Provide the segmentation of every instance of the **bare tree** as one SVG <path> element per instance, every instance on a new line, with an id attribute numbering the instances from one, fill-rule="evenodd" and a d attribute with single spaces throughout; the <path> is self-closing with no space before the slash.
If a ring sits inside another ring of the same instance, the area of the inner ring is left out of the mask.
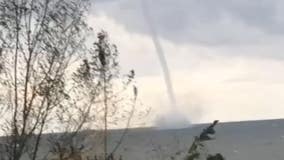
<path id="1" fill-rule="evenodd" d="M 79 71 L 81 75 L 76 77 L 84 77 L 83 82 L 87 85 L 89 89 L 93 90 L 93 94 L 96 93 L 95 100 L 96 98 L 96 111 L 93 111 L 96 113 L 96 117 L 95 121 L 97 125 L 103 124 L 102 129 L 103 127 L 103 149 L 104 159 L 109 159 L 114 154 L 124 138 L 128 130 L 130 123 L 134 114 L 137 97 L 138 92 L 136 87 L 133 83 L 134 78 L 136 73 L 132 69 L 127 75 L 121 76 L 119 72 L 118 53 L 117 47 L 109 42 L 107 33 L 103 31 L 98 34 L 98 40 L 94 43 L 94 47 L 92 52 L 91 52 L 89 60 L 83 60 L 81 67 Z M 108 152 L 108 129 L 114 126 L 123 124 L 124 121 L 126 124 L 124 131 L 121 137 L 116 145 L 114 145 L 112 150 Z M 129 92 L 133 95 L 129 97 Z"/>
<path id="2" fill-rule="evenodd" d="M 38 154 L 43 133 L 57 133 L 48 139 L 50 146 L 50 152 L 55 154 L 68 153 L 72 154 L 74 150 L 80 150 L 85 148 L 82 143 L 85 136 L 78 140 L 79 132 L 85 129 L 96 129 L 103 126 L 103 134 L 104 158 L 106 159 L 115 152 L 122 142 L 127 132 L 134 114 L 137 97 L 137 89 L 133 82 L 135 74 L 133 70 L 128 74 L 121 76 L 118 63 L 118 52 L 116 46 L 109 43 L 107 34 L 103 31 L 98 34 L 96 42 L 92 45 L 88 43 L 87 37 L 92 30 L 85 22 L 86 9 L 89 4 L 88 0 L 0 0 L 0 83 L 1 93 L 0 103 L 1 110 L 5 111 L 0 121 L 2 133 L 6 135 L 5 142 L 1 142 L 1 152 L 5 152 L 4 159 L 15 160 L 20 160 L 24 155 L 28 155 L 31 160 L 40 159 Z M 126 128 L 120 140 L 109 153 L 108 149 L 108 129 L 113 126 L 122 124 L 126 122 Z M 128 92 L 133 92 L 130 98 Z M 64 155 L 58 158 L 63 159 Z"/>
<path id="3" fill-rule="evenodd" d="M 25 152 L 29 154 L 31 159 L 36 159 L 42 135 L 42 133 L 53 130 L 52 122 L 59 122 L 59 118 L 66 117 L 73 111 L 81 111 L 72 120 L 77 122 L 72 130 L 79 131 L 84 123 L 89 118 L 88 114 L 90 107 L 75 104 L 76 91 L 81 87 L 69 80 L 72 74 L 72 69 L 75 68 L 74 62 L 88 51 L 85 44 L 86 35 L 91 30 L 86 24 L 84 18 L 84 13 L 89 2 L 85 0 L 1 0 L 0 5 L 0 59 L 1 63 L 0 67 L 1 73 L 0 77 L 1 97 L 1 109 L 6 111 L 4 116 L 1 120 L 1 125 L 2 133 L 6 134 L 6 142 L 2 144 L 4 146 L 8 159 L 15 160 L 20 160 Z"/>

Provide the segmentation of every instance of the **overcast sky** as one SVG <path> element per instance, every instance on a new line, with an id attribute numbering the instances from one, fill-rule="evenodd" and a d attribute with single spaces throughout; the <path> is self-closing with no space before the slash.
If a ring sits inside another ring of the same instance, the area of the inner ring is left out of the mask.
<path id="1" fill-rule="evenodd" d="M 215 1 L 209 0 L 142 0 L 147 2 L 148 11 L 153 21 L 166 55 L 173 80 L 173 84 L 178 102 L 177 112 L 166 118 L 174 119 L 182 114 L 194 123 L 207 122 L 217 119 L 224 121 L 235 121 L 261 119 L 284 118 L 284 52 L 284 4 L 284 0 L 219 0 Z M 144 104 L 153 108 L 152 117 L 162 114 L 167 114 L 170 107 L 162 74 L 161 66 L 149 33 L 149 28 L 142 13 L 141 0 L 93 0 L 94 4 L 90 12 L 89 23 L 96 31 L 105 30 L 109 33 L 111 41 L 117 45 L 120 52 L 120 58 L 123 71 L 130 69 L 135 69 L 138 75 L 137 80 L 141 100 Z"/>

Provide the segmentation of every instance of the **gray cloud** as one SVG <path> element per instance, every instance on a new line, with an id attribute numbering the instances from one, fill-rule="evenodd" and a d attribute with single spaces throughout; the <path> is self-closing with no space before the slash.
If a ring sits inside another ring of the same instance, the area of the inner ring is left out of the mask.
<path id="1" fill-rule="evenodd" d="M 268 43 L 273 43 L 276 37 L 279 42 L 279 37 L 283 35 L 284 31 L 284 20 L 282 16 L 284 13 L 284 2 L 280 0 L 220 0 L 216 1 L 208 0 L 181 0 L 177 1 L 171 0 L 157 0 L 153 1 L 149 0 L 142 0 L 148 2 L 148 7 L 150 11 L 156 27 L 161 37 L 177 43 L 195 43 L 209 45 L 228 45 Z M 109 2 L 107 5 L 100 0 L 97 0 L 93 12 L 95 14 L 104 14 L 114 19 L 119 23 L 124 25 L 129 31 L 149 34 L 143 17 L 141 9 L 141 0 L 107 0 Z"/>

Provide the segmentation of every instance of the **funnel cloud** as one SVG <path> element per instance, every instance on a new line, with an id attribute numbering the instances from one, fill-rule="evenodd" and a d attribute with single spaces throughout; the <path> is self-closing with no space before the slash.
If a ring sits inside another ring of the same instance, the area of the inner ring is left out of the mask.
<path id="1" fill-rule="evenodd" d="M 170 71 L 167 62 L 164 51 L 159 40 L 157 31 L 155 29 L 154 23 L 152 19 L 151 18 L 149 10 L 147 9 L 148 4 L 146 0 L 141 0 L 143 14 L 146 22 L 149 28 L 149 31 L 159 59 L 162 69 L 165 82 L 167 88 L 167 92 L 170 102 L 171 108 L 169 113 L 165 115 L 161 116 L 158 117 L 156 121 L 156 126 L 164 128 L 164 127 L 168 128 L 172 128 L 170 127 L 176 128 L 177 126 L 181 128 L 187 126 L 189 123 L 185 116 L 180 112 L 178 107 L 177 102 L 174 91 L 174 86 L 173 88 L 172 81 Z M 171 118 L 173 117 L 178 117 L 180 118 Z M 178 114 L 175 116 L 176 115 L 173 116 L 173 114 Z"/>

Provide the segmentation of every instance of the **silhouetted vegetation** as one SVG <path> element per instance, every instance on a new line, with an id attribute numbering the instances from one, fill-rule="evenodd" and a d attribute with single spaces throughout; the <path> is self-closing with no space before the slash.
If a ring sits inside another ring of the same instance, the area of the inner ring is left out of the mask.
<path id="1" fill-rule="evenodd" d="M 107 34 L 103 32 L 98 33 L 96 37 L 89 37 L 94 31 L 87 25 L 85 15 L 90 3 L 86 0 L 0 0 L 0 85 L 1 93 L 0 106 L 2 118 L 0 122 L 1 133 L 6 135 L 5 141 L 1 141 L 1 159 L 18 160 L 27 157 L 32 160 L 39 159 L 45 159 L 51 154 L 61 160 L 65 159 L 86 149 L 83 145 L 84 137 L 77 138 L 80 132 L 87 129 L 103 129 L 105 133 L 101 134 L 103 140 L 102 145 L 104 149 L 104 159 L 117 150 L 107 151 L 109 126 L 126 124 L 127 129 L 134 114 L 138 91 L 133 82 L 136 74 L 132 69 L 129 74 L 121 75 L 119 71 L 118 51 L 115 45 L 109 43 Z M 61 133 L 48 138 L 48 155 L 38 155 L 44 133 Z M 124 140 L 123 134 L 120 141 Z M 119 142 L 116 148 L 122 143 Z"/>
<path id="2" fill-rule="evenodd" d="M 207 153 L 209 151 L 206 149 L 206 145 L 205 142 L 208 141 L 213 140 L 212 135 L 216 134 L 215 133 L 215 129 L 213 128 L 217 125 L 218 121 L 216 119 L 214 122 L 202 131 L 200 135 L 195 137 L 193 142 L 188 152 L 188 154 L 185 160 L 197 160 L 201 158 L 209 160 L 223 160 L 225 159 L 221 153 L 213 154 Z"/>

